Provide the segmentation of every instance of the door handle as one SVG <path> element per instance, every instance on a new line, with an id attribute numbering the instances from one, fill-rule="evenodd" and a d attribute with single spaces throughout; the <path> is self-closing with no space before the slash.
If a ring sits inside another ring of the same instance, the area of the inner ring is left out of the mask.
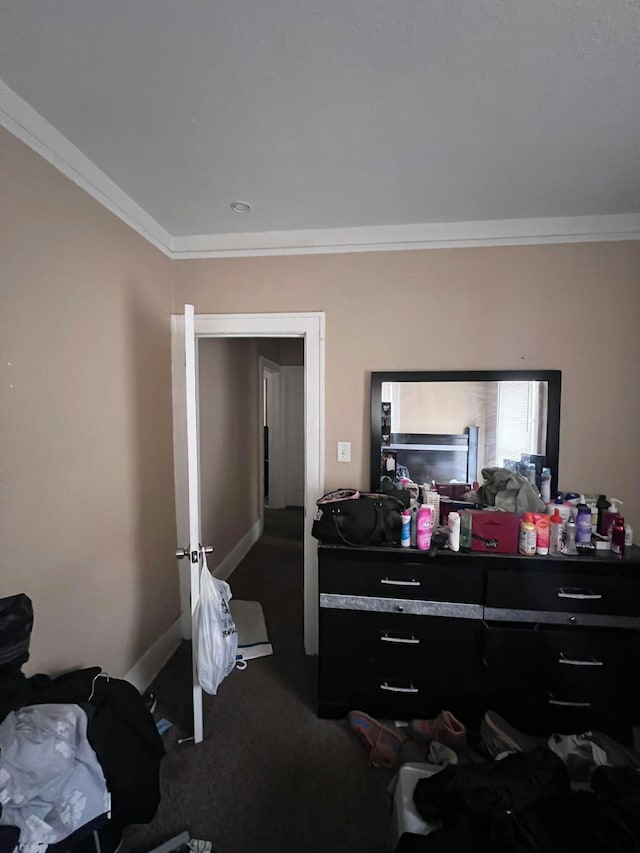
<path id="1" fill-rule="evenodd" d="M 404 637 L 390 636 L 386 633 L 381 634 L 380 638 L 382 642 L 394 643 L 403 644 L 414 644 L 416 645 L 420 643 L 420 640 L 412 635 L 411 637 Z"/>
<path id="2" fill-rule="evenodd" d="M 561 664 L 573 666 L 604 666 L 603 662 L 592 657 L 591 659 L 575 659 L 566 657 L 564 653 L 560 652 L 559 654 L 558 663 Z"/>
<path id="3" fill-rule="evenodd" d="M 591 702 L 587 701 L 572 701 L 556 699 L 552 694 L 549 695 L 548 704 L 550 705 L 567 707 L 580 708 L 591 708 Z"/>
<path id="4" fill-rule="evenodd" d="M 178 548 L 175 553 L 176 559 L 182 559 L 186 557 L 190 557 L 190 550 L 187 548 Z M 208 554 L 214 552 L 214 546 L 209 545 L 202 547 L 201 545 L 201 550 Z"/>
<path id="5" fill-rule="evenodd" d="M 384 585 L 401 586 L 405 586 L 420 587 L 422 582 L 414 579 L 408 580 L 397 580 L 386 578 L 380 579 L 380 583 Z"/>
<path id="6" fill-rule="evenodd" d="M 409 687 L 397 687 L 389 685 L 387 682 L 385 682 L 379 685 L 381 690 L 389 691 L 395 693 L 416 694 L 420 691 L 411 684 Z"/>
<path id="7" fill-rule="evenodd" d="M 557 593 L 559 598 L 563 598 L 577 600 L 599 600 L 603 598 L 602 594 L 598 594 L 591 590 L 585 590 L 577 588 L 558 588 Z"/>

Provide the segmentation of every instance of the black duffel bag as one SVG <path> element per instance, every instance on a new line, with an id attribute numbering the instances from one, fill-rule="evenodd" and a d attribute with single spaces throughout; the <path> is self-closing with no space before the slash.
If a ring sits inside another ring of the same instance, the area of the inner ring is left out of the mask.
<path id="1" fill-rule="evenodd" d="M 361 493 L 354 490 L 341 490 L 324 495 L 317 503 L 319 513 L 312 526 L 312 536 L 327 544 L 345 544 L 354 546 L 373 545 L 394 545 L 400 542 L 402 512 L 405 507 L 401 500 L 391 495 L 375 493 Z"/>

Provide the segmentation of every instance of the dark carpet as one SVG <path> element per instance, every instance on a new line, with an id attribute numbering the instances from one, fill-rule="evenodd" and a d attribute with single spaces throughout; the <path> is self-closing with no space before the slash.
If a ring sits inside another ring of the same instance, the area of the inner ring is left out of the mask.
<path id="1" fill-rule="evenodd" d="M 183 643 L 150 688 L 159 696 L 155 718 L 167 717 L 174 725 L 163 736 L 167 753 L 161 765 L 162 801 L 153 823 L 127 828 L 121 853 L 142 853 L 186 829 L 193 838 L 211 840 L 214 853 L 282 853 L 288 851 L 389 853 L 391 843 L 387 788 L 392 771 L 370 768 L 366 751 L 344 721 L 320 720 L 316 714 L 317 658 L 303 654 L 303 584 L 302 509 L 265 511 L 265 533 L 229 579 L 234 598 L 261 601 L 274 655 L 249 661 L 246 671 L 234 670 L 221 685 L 216 696 L 204 696 L 204 743 L 177 744 L 179 738 L 192 734 L 190 643 Z"/>

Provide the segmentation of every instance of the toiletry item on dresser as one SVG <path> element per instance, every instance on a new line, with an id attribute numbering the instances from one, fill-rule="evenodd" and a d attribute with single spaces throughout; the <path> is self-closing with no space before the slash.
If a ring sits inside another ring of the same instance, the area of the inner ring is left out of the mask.
<path id="1" fill-rule="evenodd" d="M 519 542 L 518 547 L 519 553 L 525 556 L 533 556 L 536 552 L 536 526 L 534 522 L 532 513 L 525 513 L 520 523 L 519 532 Z"/>
<path id="2" fill-rule="evenodd" d="M 597 527 L 596 532 L 602 535 L 607 535 L 603 529 L 604 521 L 604 513 L 611 505 L 604 494 L 599 494 L 597 499 L 596 506 L 598 513 Z"/>
<path id="3" fill-rule="evenodd" d="M 611 534 L 611 552 L 615 557 L 622 558 L 625 552 L 625 537 L 624 518 L 618 515 L 613 524 Z"/>
<path id="4" fill-rule="evenodd" d="M 572 514 L 572 510 L 576 510 L 571 504 L 565 503 L 562 492 L 558 492 L 555 499 L 555 502 L 551 504 L 547 507 L 547 512 L 551 514 L 557 510 L 561 516 L 564 524 Z"/>
<path id="5" fill-rule="evenodd" d="M 431 545 L 432 531 L 432 516 L 431 507 L 423 504 L 418 511 L 416 526 L 417 527 L 416 536 L 416 543 L 419 550 L 429 550 Z"/>
<path id="6" fill-rule="evenodd" d="M 561 515 L 556 507 L 554 512 L 549 521 L 550 528 L 549 539 L 549 555 L 557 555 L 561 553 L 563 542 L 563 535 L 564 523 Z"/>
<path id="7" fill-rule="evenodd" d="M 536 533 L 536 554 L 541 555 L 546 555 L 549 553 L 550 531 L 550 520 L 547 515 L 543 515 L 535 521 Z"/>
<path id="8" fill-rule="evenodd" d="M 592 528 L 591 530 L 591 510 L 584 501 L 583 496 L 581 496 L 580 502 L 577 507 L 578 511 L 576 519 L 576 544 L 589 544 L 591 541 Z"/>
<path id="9" fill-rule="evenodd" d="M 564 545 L 562 551 L 563 554 L 577 556 L 576 541 L 576 524 L 574 518 L 569 518 L 565 525 L 564 536 Z"/>
<path id="10" fill-rule="evenodd" d="M 598 519 L 599 513 L 597 506 L 597 502 L 595 496 L 590 497 L 586 498 L 585 502 L 589 508 L 591 513 L 591 528 L 592 534 L 597 532 Z"/>
<path id="11" fill-rule="evenodd" d="M 409 510 L 410 510 L 411 516 L 410 541 L 411 547 L 416 547 L 417 541 L 417 518 L 419 507 L 417 500 L 411 499 Z"/>
<path id="12" fill-rule="evenodd" d="M 448 514 L 447 524 L 448 528 L 448 545 L 449 549 L 456 552 L 460 550 L 460 516 L 458 512 L 453 511 Z"/>
<path id="13" fill-rule="evenodd" d="M 402 521 L 400 543 L 402 547 L 410 547 L 411 543 L 411 514 L 408 509 L 403 511 L 402 516 Z"/>
<path id="14" fill-rule="evenodd" d="M 548 467 L 543 467 L 541 473 L 541 488 L 540 490 L 542 499 L 545 504 L 549 504 L 551 500 L 551 469 Z"/>
<path id="15" fill-rule="evenodd" d="M 611 504 L 610 508 L 604 511 L 603 514 L 602 534 L 606 536 L 611 542 L 611 534 L 614 523 L 620 516 L 618 505 L 624 502 L 616 498 L 612 497 L 611 500 Z"/>
<path id="16" fill-rule="evenodd" d="M 630 523 L 626 523 L 625 526 L 625 547 L 631 547 L 633 544 L 633 538 L 634 532 L 632 527 Z"/>
<path id="17" fill-rule="evenodd" d="M 440 523 L 440 496 L 435 486 L 435 485 L 430 486 L 426 484 L 422 485 L 423 495 L 423 504 L 431 507 L 431 516 L 433 529 L 437 529 Z"/>
<path id="18" fill-rule="evenodd" d="M 470 512 L 466 511 L 462 511 L 460 514 L 460 548 L 463 550 L 471 550 L 472 538 L 472 516 Z"/>

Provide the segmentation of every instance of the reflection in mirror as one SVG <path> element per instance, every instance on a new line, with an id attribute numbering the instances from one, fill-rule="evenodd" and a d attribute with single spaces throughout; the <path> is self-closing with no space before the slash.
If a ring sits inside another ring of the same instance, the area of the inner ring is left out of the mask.
<path id="1" fill-rule="evenodd" d="M 528 476 L 535 476 L 539 486 L 541 468 L 551 466 L 554 482 L 557 477 L 557 453 L 559 422 L 560 373 L 556 371 L 534 373 L 517 371 L 496 373 L 434 373 L 372 374 L 372 485 L 379 489 L 383 479 L 399 480 L 405 476 L 417 483 L 482 482 L 482 468 L 505 467 Z"/>

